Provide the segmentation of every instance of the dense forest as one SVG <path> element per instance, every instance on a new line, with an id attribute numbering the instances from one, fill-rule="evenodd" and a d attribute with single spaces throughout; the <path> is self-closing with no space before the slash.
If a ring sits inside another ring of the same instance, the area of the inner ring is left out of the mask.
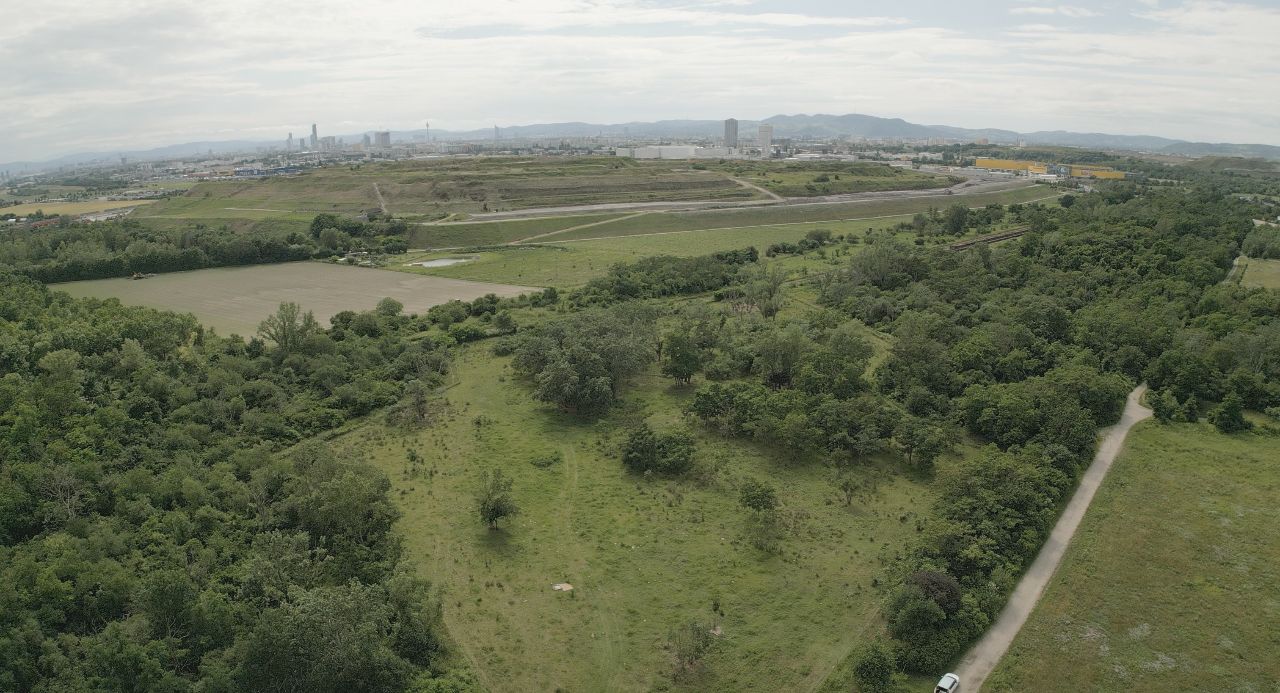
<path id="1" fill-rule="evenodd" d="M 263 324 L 262 339 L 219 338 L 203 331 L 190 317 L 122 306 L 117 301 L 73 300 L 14 274 L 0 276 L 0 456 L 0 689 L 24 691 L 354 691 L 448 690 L 450 678 L 437 678 L 442 647 L 438 602 L 432 590 L 402 565 L 388 480 L 369 466 L 341 459 L 309 436 L 381 407 L 411 415 L 423 391 L 438 385 L 449 367 L 449 340 L 408 340 L 428 322 L 402 315 L 394 301 L 384 301 L 375 312 L 340 315 L 328 331 L 291 304 Z"/>

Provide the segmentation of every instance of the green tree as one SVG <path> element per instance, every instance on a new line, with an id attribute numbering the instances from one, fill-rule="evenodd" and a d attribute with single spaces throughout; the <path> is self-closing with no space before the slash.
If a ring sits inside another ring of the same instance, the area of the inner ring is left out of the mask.
<path id="1" fill-rule="evenodd" d="M 876 640 L 864 646 L 858 655 L 853 669 L 854 679 L 858 687 L 858 691 L 866 693 L 887 693 L 891 690 L 896 669 L 896 663 L 892 649 L 880 641 Z"/>
<path id="2" fill-rule="evenodd" d="M 753 479 L 747 479 L 742 484 L 739 495 L 739 502 L 742 507 L 760 513 L 766 513 L 778 508 L 778 501 L 775 489 L 769 484 Z"/>
<path id="3" fill-rule="evenodd" d="M 384 317 L 393 318 L 400 315 L 404 308 L 403 304 L 395 299 L 389 297 L 385 297 L 379 301 L 376 307 L 375 312 L 379 315 Z"/>
<path id="4" fill-rule="evenodd" d="M 662 367 L 663 373 L 681 383 L 688 384 L 693 376 L 701 369 L 703 356 L 701 351 L 690 335 L 684 332 L 677 332 L 668 335 L 664 341 L 664 352 L 666 357 Z"/>
<path id="5" fill-rule="evenodd" d="M 512 496 L 513 481 L 499 468 L 494 468 L 483 474 L 480 489 L 476 498 L 477 510 L 483 522 L 491 529 L 496 529 L 499 521 L 518 513 L 519 509 Z"/>
<path id="6" fill-rule="evenodd" d="M 1175 396 L 1167 388 L 1151 393 L 1148 401 L 1151 407 L 1155 419 L 1162 424 L 1167 424 L 1175 420 L 1179 414 L 1179 405 Z"/>
<path id="7" fill-rule="evenodd" d="M 281 351 L 287 354 L 297 351 L 307 338 L 319 332 L 321 328 L 310 311 L 304 313 L 297 303 L 287 302 L 281 304 L 274 315 L 270 316 L 259 325 L 258 334 L 264 338 L 274 342 Z"/>
<path id="8" fill-rule="evenodd" d="M 1213 413 L 1212 420 L 1217 429 L 1224 433 L 1234 433 L 1252 428 L 1252 423 L 1245 419 L 1243 415 L 1243 401 L 1239 395 L 1232 391 L 1223 400 L 1221 404 Z"/>

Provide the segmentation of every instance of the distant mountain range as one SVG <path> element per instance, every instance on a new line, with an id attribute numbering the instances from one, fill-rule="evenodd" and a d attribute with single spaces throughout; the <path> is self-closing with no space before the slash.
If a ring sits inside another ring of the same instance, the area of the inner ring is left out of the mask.
<path id="1" fill-rule="evenodd" d="M 872 138 L 941 138 L 970 140 L 985 138 L 994 144 L 1017 144 L 1063 146 L 1187 156 L 1234 156 L 1280 160 L 1280 147 L 1271 145 L 1194 142 L 1153 136 L 1043 131 L 1024 133 L 1000 129 L 975 129 L 936 125 L 920 125 L 897 118 L 886 118 L 857 114 L 835 115 L 776 115 L 761 121 L 740 120 L 739 131 L 745 141 L 753 139 L 755 130 L 762 122 L 774 126 L 774 138 L 832 138 L 846 136 Z M 504 127 L 498 130 L 502 139 L 546 139 L 601 136 L 620 138 L 715 138 L 723 135 L 723 120 L 664 120 L 603 125 L 580 122 L 554 123 Z M 14 162 L 0 165 L 0 171 L 23 173 L 118 159 L 122 156 L 135 160 L 158 160 L 214 153 L 250 152 L 260 147 L 280 145 L 279 141 L 236 141 L 186 143 L 145 150 L 73 154 L 42 162 Z M 430 137 L 443 141 L 488 141 L 493 139 L 493 130 L 446 131 L 431 129 Z M 392 131 L 395 140 L 425 135 L 425 130 Z M 349 142 L 359 140 L 364 133 L 340 135 Z"/>

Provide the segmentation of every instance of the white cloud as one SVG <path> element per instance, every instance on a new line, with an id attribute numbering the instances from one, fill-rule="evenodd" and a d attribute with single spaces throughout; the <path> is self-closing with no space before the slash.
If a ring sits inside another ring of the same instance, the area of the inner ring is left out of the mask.
<path id="1" fill-rule="evenodd" d="M 1067 129 L 1270 142 L 1280 139 L 1275 95 L 1280 93 L 1280 11 L 1255 5 L 1206 1 L 1139 9 L 1123 30 L 1064 13 L 1059 5 L 1035 6 L 1053 12 L 1011 12 L 1034 22 L 997 31 L 940 27 L 930 22 L 845 11 L 832 18 L 802 11 L 760 12 L 761 4 L 734 0 L 706 3 L 642 0 L 382 0 L 360 5 L 319 0 L 221 0 L 117 0 L 99 4 L 73 0 L 19 0 L 0 27 L 0 128 L 0 161 L 82 150 L 129 148 L 200 139 L 281 138 L 291 129 L 297 136 L 315 122 L 332 134 L 387 127 L 464 128 L 568 120 L 607 122 L 669 118 L 763 117 L 782 112 L 861 112 L 933 123 L 1018 129 Z"/>
<path id="2" fill-rule="evenodd" d="M 1025 15 L 1059 15 L 1071 18 L 1088 18 L 1102 16 L 1099 12 L 1086 8 L 1074 6 L 1060 5 L 1058 6 L 1024 6 L 1014 7 L 1009 10 L 1010 14 Z"/>

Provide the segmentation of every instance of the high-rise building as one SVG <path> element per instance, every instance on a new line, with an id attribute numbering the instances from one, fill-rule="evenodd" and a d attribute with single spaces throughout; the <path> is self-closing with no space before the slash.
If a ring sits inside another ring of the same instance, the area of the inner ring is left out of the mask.
<path id="1" fill-rule="evenodd" d="M 366 149 L 372 147 L 372 140 L 369 134 L 365 133 L 362 138 L 362 144 Z"/>
<path id="2" fill-rule="evenodd" d="M 317 126 L 313 123 L 311 130 L 310 141 L 310 147 L 313 151 L 318 149 L 319 139 L 317 131 Z"/>
<path id="3" fill-rule="evenodd" d="M 494 130 L 494 140 L 495 142 L 500 140 L 500 132 L 499 128 L 495 123 Z"/>
<path id="4" fill-rule="evenodd" d="M 772 152 L 773 126 L 766 124 L 759 125 L 758 136 L 758 145 L 761 150 L 762 156 L 769 157 Z"/>
<path id="5" fill-rule="evenodd" d="M 291 131 L 288 135 L 285 145 L 285 151 L 293 151 L 293 137 Z"/>
<path id="6" fill-rule="evenodd" d="M 724 146 L 730 148 L 736 148 L 738 145 L 738 121 L 732 117 L 724 121 Z"/>
<path id="7" fill-rule="evenodd" d="M 374 146 L 382 148 L 389 148 L 391 145 L 391 135 L 390 131 L 379 131 L 374 133 L 373 138 L 373 142 Z"/>

